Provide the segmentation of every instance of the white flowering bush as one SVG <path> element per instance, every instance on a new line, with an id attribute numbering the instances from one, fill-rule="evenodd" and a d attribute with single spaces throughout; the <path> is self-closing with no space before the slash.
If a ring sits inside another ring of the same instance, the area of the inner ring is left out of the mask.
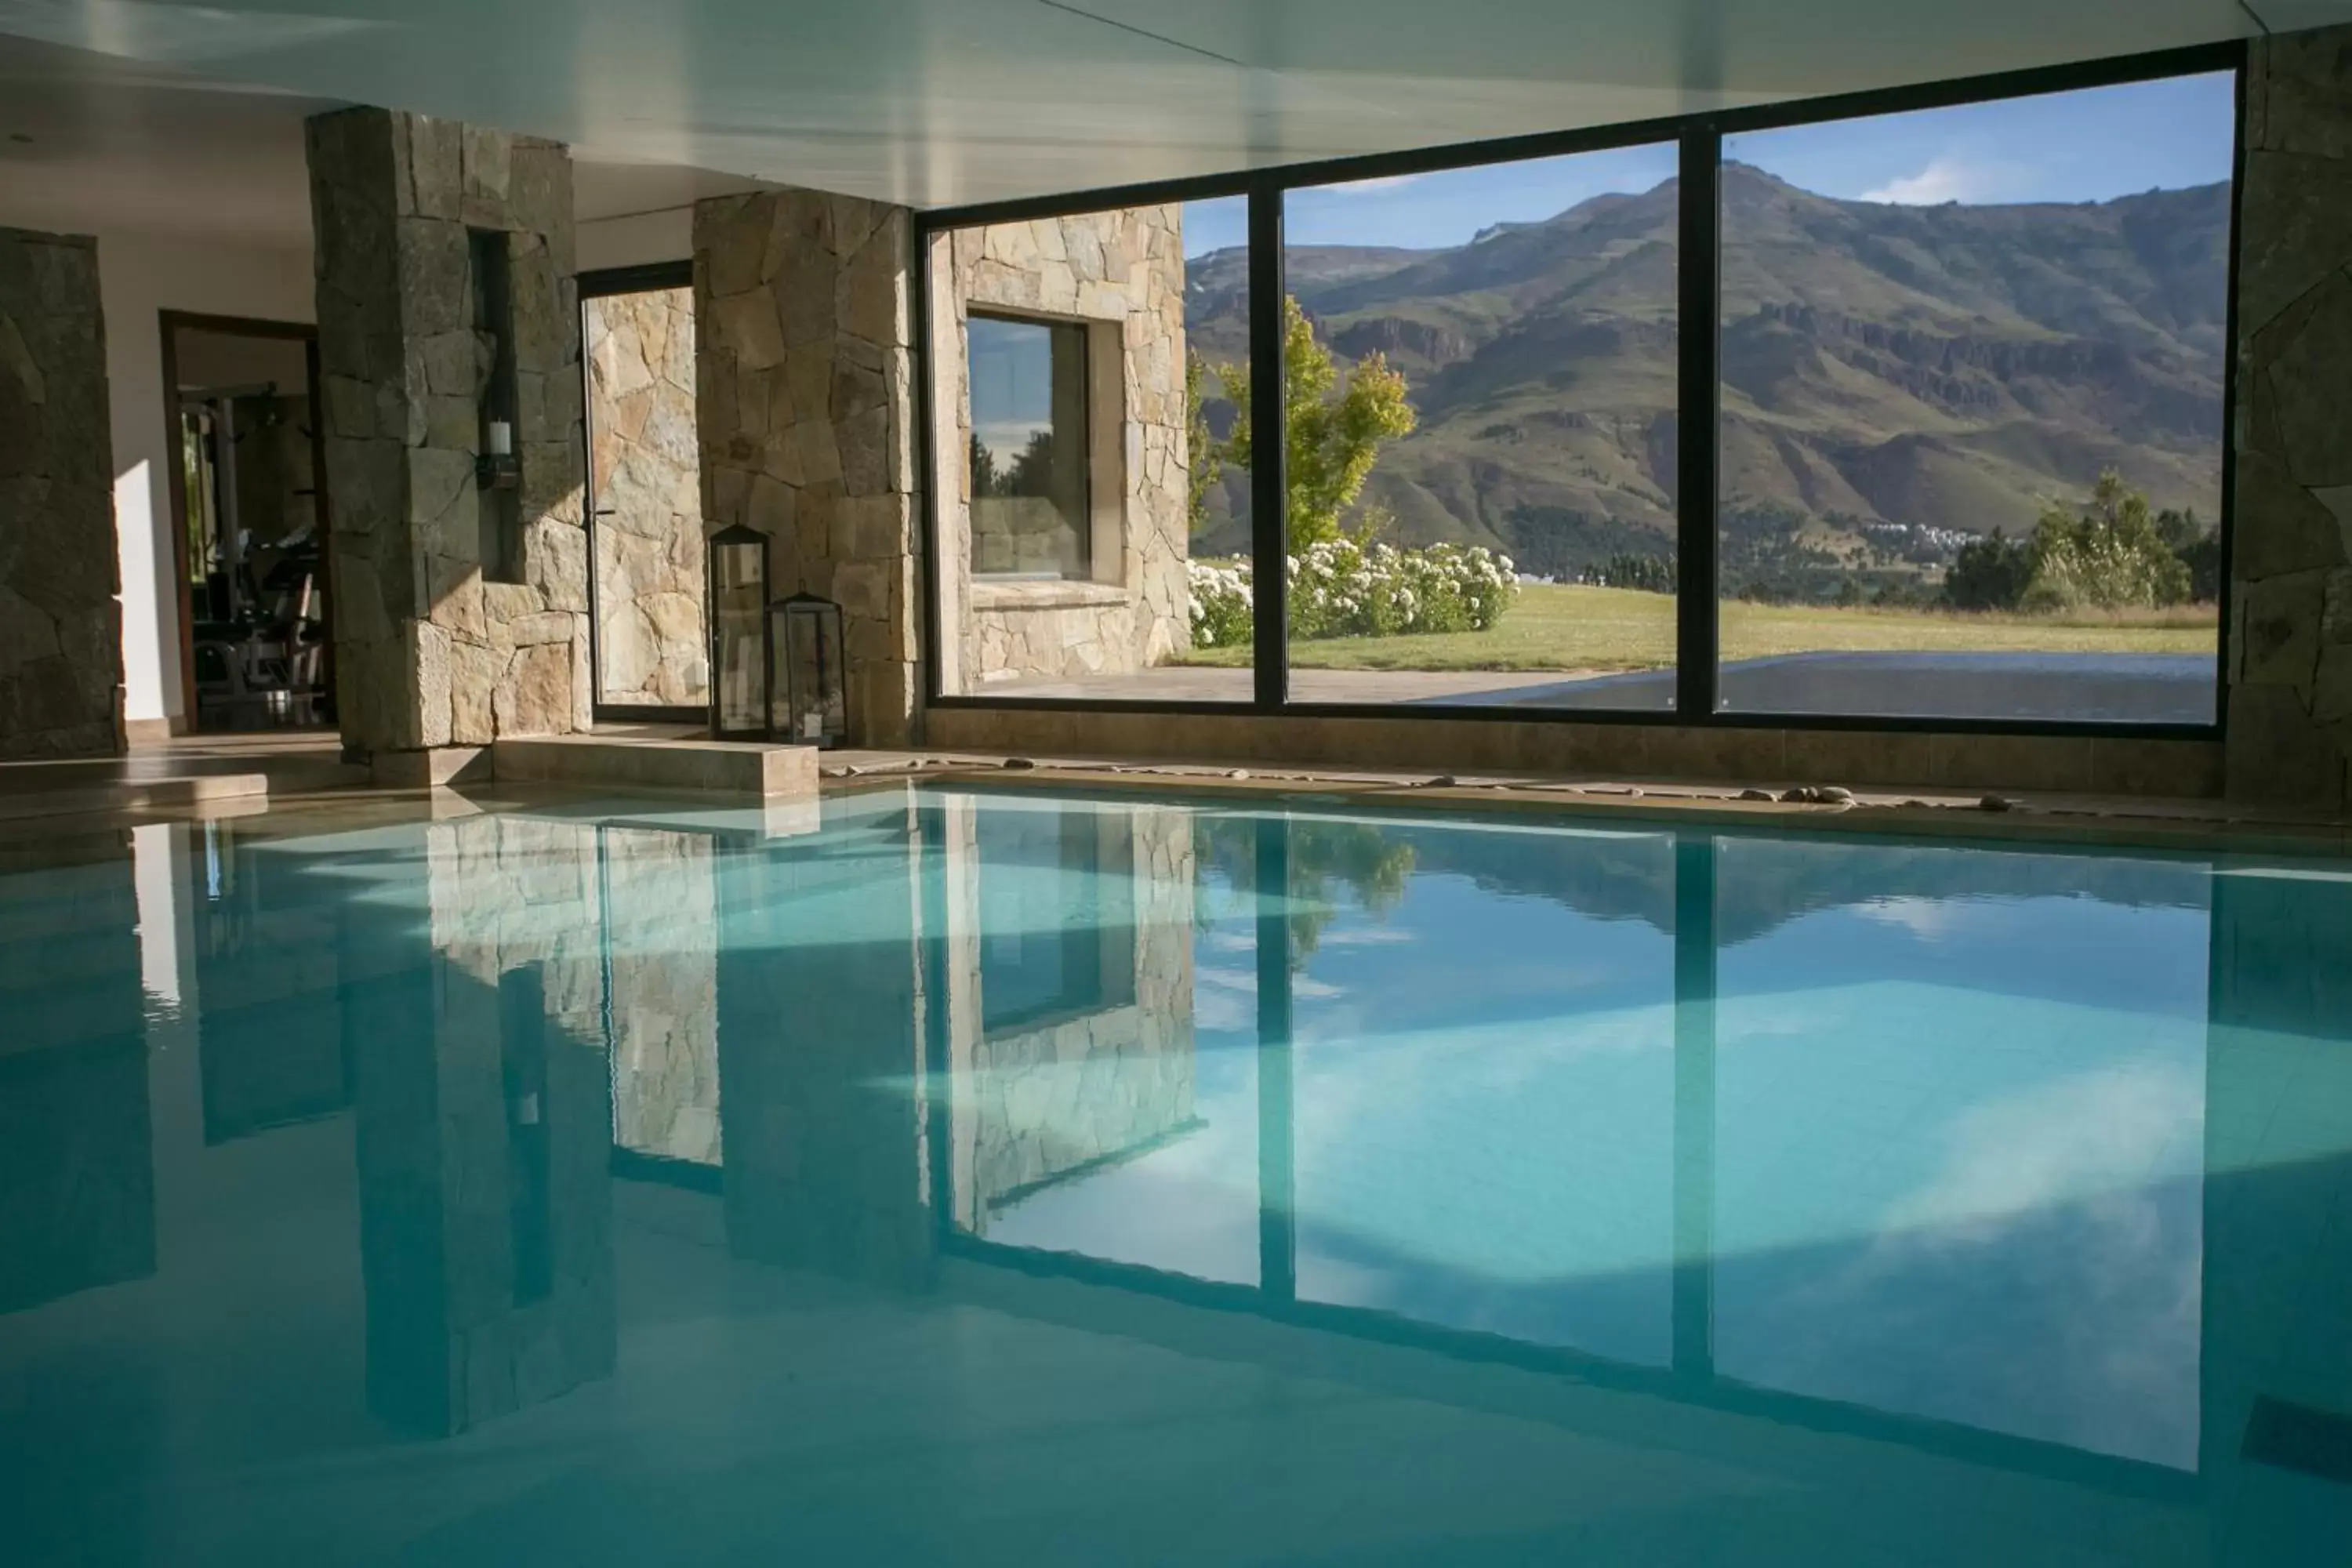
<path id="1" fill-rule="evenodd" d="M 1291 636 L 1300 639 L 1484 631 L 1496 625 L 1516 595 L 1517 584 L 1512 561 L 1483 548 L 1443 544 L 1411 551 L 1341 539 L 1317 543 L 1286 562 Z M 1244 646 L 1251 637 L 1253 600 L 1250 569 L 1196 562 L 1191 565 L 1191 613 L 1195 647 Z"/>
<path id="2" fill-rule="evenodd" d="M 1189 603 L 1192 646 L 1197 648 L 1246 647 L 1252 639 L 1253 601 L 1250 569 L 1245 565 L 1234 567 L 1193 561 L 1189 564 Z"/>

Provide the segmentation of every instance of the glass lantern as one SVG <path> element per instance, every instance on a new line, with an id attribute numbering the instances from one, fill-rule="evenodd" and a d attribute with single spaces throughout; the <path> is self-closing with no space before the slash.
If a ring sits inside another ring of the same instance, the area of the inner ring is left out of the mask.
<path id="1" fill-rule="evenodd" d="M 711 733 L 722 741 L 767 739 L 769 705 L 766 600 L 769 573 L 769 539 L 763 532 L 738 523 L 712 533 L 707 542 L 711 680 Z"/>
<path id="2" fill-rule="evenodd" d="M 775 602 L 769 609 L 771 737 L 828 749 L 839 745 L 845 735 L 845 653 L 841 608 L 836 603 L 811 594 L 799 594 Z"/>

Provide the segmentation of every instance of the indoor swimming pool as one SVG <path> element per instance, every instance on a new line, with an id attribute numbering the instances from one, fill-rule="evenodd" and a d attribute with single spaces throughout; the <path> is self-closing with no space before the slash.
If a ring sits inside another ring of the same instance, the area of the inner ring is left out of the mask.
<path id="1" fill-rule="evenodd" d="M 1385 808 L 1335 802 L 895 784 L 798 808 L 522 795 L 464 811 L 340 804 L 0 847 L 0 1553 L 20 1563 L 713 1562 L 1066 1563 L 2341 1564 L 2352 1536 L 2352 867 L 2336 862 Z"/>

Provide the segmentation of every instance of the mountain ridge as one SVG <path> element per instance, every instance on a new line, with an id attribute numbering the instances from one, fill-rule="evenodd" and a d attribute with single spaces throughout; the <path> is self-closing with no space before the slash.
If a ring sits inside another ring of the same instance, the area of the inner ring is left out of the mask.
<path id="1" fill-rule="evenodd" d="M 2231 195 L 2227 183 L 2093 202 L 1904 206 L 1821 196 L 1745 163 L 1726 163 L 1722 179 L 1721 469 L 1726 512 L 1766 520 L 1808 548 L 1838 555 L 1905 526 L 1924 537 L 2026 531 L 2047 503 L 2077 500 L 2112 466 L 2158 506 L 2218 512 Z M 1600 195 L 1540 222 L 1502 225 L 1454 247 L 1292 247 L 1288 283 L 1325 341 L 1349 361 L 1377 350 L 1407 375 L 1421 427 L 1384 450 L 1364 499 L 1393 514 L 1401 542 L 1488 543 L 1563 573 L 1630 548 L 1671 550 L 1678 447 L 1676 291 L 1679 183 L 1670 179 L 1645 192 Z M 1214 363 L 1246 352 L 1245 254 L 1229 249 L 1193 258 L 1188 288 L 1194 349 Z"/>

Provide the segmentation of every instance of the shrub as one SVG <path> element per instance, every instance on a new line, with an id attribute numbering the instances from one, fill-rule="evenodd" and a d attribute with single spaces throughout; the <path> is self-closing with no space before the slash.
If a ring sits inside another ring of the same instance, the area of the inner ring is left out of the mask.
<path id="1" fill-rule="evenodd" d="M 1947 603 L 1960 610 L 2016 610 L 2034 574 L 2033 552 L 2025 542 L 2009 540 L 1998 527 L 1989 535 L 1962 544 L 1944 583 Z"/>
<path id="2" fill-rule="evenodd" d="M 2201 531 L 2191 513 L 2152 516 L 2145 497 L 2127 489 L 2117 472 L 2103 474 L 2087 510 L 2079 515 L 2056 507 L 2046 510 L 2028 541 L 2009 542 L 1999 530 L 1962 546 L 1945 581 L 1945 602 L 1954 609 L 2044 612 L 2160 608 L 2186 603 L 2202 585 L 2203 576 L 2218 577 L 2218 538 L 2205 563 Z"/>
<path id="3" fill-rule="evenodd" d="M 1248 645 L 1252 637 L 1253 606 L 1251 578 L 1248 567 L 1220 566 L 1195 561 L 1189 564 L 1189 603 L 1192 646 L 1196 647 L 1223 647 Z"/>
<path id="4" fill-rule="evenodd" d="M 1288 609 L 1291 636 L 1302 639 L 1481 631 L 1496 626 L 1516 595 L 1517 584 L 1511 561 L 1485 549 L 1443 544 L 1412 551 L 1342 539 L 1316 543 L 1287 562 Z M 1190 604 L 1193 646 L 1200 647 L 1244 647 L 1252 637 L 1253 600 L 1250 569 L 1194 562 L 1190 566 Z"/>
<path id="5" fill-rule="evenodd" d="M 2053 508 L 2038 523 L 2032 542 L 2036 569 L 2021 604 L 2027 610 L 2119 609 L 2162 607 L 2186 603 L 2191 595 L 2191 572 L 2161 536 L 2144 497 L 2128 489 L 2112 469 L 2099 480 L 2089 512 L 2078 517 Z"/>

